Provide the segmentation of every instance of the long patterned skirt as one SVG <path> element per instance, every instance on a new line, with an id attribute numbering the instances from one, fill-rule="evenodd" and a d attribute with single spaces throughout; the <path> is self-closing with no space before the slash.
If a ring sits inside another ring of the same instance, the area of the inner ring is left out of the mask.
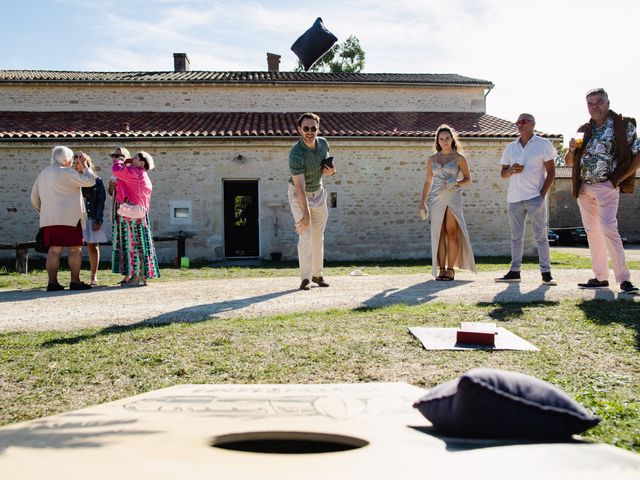
<path id="1" fill-rule="evenodd" d="M 140 275 L 146 278 L 160 277 L 160 273 L 151 230 L 148 215 L 144 219 L 130 219 L 117 215 L 116 211 L 117 207 L 114 201 L 112 240 L 112 272 L 130 276 Z"/>

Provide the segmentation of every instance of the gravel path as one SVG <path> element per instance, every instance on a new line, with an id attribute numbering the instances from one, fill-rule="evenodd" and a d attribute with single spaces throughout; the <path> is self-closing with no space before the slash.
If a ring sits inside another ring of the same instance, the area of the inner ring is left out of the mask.
<path id="1" fill-rule="evenodd" d="M 565 299 L 591 299 L 640 301 L 640 297 L 621 294 L 615 284 L 610 290 L 594 291 L 577 289 L 576 283 L 587 279 L 591 272 L 586 270 L 556 270 L 553 275 L 560 283 L 556 286 L 541 285 L 538 271 L 524 271 L 522 283 L 494 283 L 493 279 L 505 272 L 484 272 L 477 274 L 458 272 L 454 282 L 435 282 L 424 274 L 404 275 L 343 276 L 327 278 L 331 285 L 328 289 L 316 287 L 308 291 L 298 291 L 299 279 L 292 277 L 282 277 L 155 283 L 140 288 L 100 287 L 84 292 L 63 291 L 50 293 L 43 290 L 0 290 L 0 331 L 71 330 L 90 326 L 105 327 L 113 325 L 199 321 L 212 318 L 255 317 L 294 312 L 324 311 L 336 308 L 374 307 L 402 303 L 412 305 L 435 301 L 460 303 L 520 301 L 524 302 L 555 301 Z"/>

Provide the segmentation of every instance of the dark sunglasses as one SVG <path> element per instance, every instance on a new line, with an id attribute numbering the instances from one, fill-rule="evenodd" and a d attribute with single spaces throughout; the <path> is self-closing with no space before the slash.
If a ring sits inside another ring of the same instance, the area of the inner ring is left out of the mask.
<path id="1" fill-rule="evenodd" d="M 315 132 L 317 131 L 317 127 L 315 126 L 307 127 L 309 126 L 303 126 L 302 129 L 305 132 L 310 132 L 308 131 Z"/>
<path id="2" fill-rule="evenodd" d="M 122 154 L 110 154 L 111 158 L 124 158 L 126 157 Z"/>
<path id="3" fill-rule="evenodd" d="M 524 119 L 516 121 L 516 125 L 524 125 L 528 123 L 532 123 L 532 121 L 528 119 Z"/>

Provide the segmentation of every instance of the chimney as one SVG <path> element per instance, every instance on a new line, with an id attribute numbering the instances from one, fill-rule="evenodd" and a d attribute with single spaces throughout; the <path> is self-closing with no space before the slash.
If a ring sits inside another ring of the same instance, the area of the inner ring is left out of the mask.
<path id="1" fill-rule="evenodd" d="M 186 53 L 174 53 L 174 72 L 185 72 L 190 70 L 190 63 Z"/>
<path id="2" fill-rule="evenodd" d="M 279 55 L 272 53 L 267 53 L 267 57 L 268 69 L 269 72 L 279 72 L 279 67 L 281 55 Z"/>

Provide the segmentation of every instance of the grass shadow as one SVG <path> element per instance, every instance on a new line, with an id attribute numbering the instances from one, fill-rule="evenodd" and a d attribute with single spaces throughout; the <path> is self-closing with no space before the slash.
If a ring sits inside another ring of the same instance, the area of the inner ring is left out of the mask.
<path id="1" fill-rule="evenodd" d="M 635 330 L 636 338 L 635 348 L 640 352 L 640 302 L 629 300 L 626 301 L 626 308 L 612 309 L 608 298 L 599 298 L 597 297 L 592 300 L 584 300 L 578 303 L 577 307 L 582 310 L 587 320 L 595 324 L 604 326 L 616 323 L 620 324 L 626 328 Z M 598 292 L 604 296 L 608 295 L 615 295 L 609 291 Z"/>
<path id="2" fill-rule="evenodd" d="M 515 317 L 521 317 L 524 313 L 524 308 L 539 307 L 546 307 L 559 304 L 559 301 L 552 301 L 544 300 L 545 293 L 553 286 L 541 285 L 533 290 L 527 292 L 526 297 L 533 300 L 521 301 L 514 301 L 519 295 L 523 295 L 520 288 L 520 283 L 515 282 L 513 283 L 507 283 L 507 288 L 493 297 L 493 302 L 477 302 L 478 307 L 495 307 L 488 312 L 488 316 L 498 322 L 505 322 Z"/>
<path id="3" fill-rule="evenodd" d="M 48 348 L 60 345 L 71 345 L 106 335 L 117 334 L 128 332 L 143 328 L 154 328 L 166 326 L 175 323 L 194 323 L 206 321 L 216 317 L 220 313 L 244 308 L 251 305 L 298 292 L 298 289 L 291 289 L 257 296 L 186 307 L 161 314 L 130 325 L 114 325 L 103 328 L 93 333 L 77 335 L 72 337 L 63 337 L 50 340 L 42 343 L 42 347 Z"/>
<path id="4" fill-rule="evenodd" d="M 354 311 L 362 312 L 366 312 L 393 305 L 401 305 L 414 306 L 424 304 L 439 298 L 434 294 L 443 290 L 471 283 L 471 281 L 463 280 L 458 280 L 442 282 L 433 280 L 429 281 L 415 284 L 403 289 L 390 288 L 376 294 L 363 302 L 363 306 L 354 309 Z"/>

